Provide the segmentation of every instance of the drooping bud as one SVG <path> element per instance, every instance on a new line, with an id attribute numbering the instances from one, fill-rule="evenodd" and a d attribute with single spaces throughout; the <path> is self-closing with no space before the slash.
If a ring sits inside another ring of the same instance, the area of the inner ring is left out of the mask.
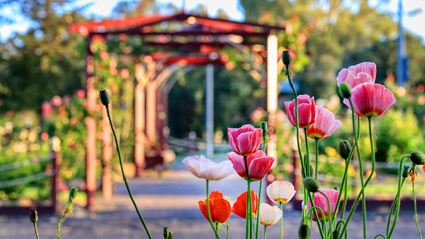
<path id="1" fill-rule="evenodd" d="M 104 106 L 108 106 L 109 102 L 110 102 L 110 98 L 106 90 L 101 90 L 99 94 L 99 95 L 101 102 Z"/>
<path id="2" fill-rule="evenodd" d="M 345 140 L 341 140 L 338 146 L 338 152 L 343 159 L 347 160 L 349 156 L 352 149 L 352 147 L 349 141 Z"/>
<path id="3" fill-rule="evenodd" d="M 304 185 L 309 192 L 314 193 L 318 192 L 319 191 L 319 187 L 315 179 L 311 177 L 306 177 L 303 181 Z"/>
<path id="4" fill-rule="evenodd" d="M 287 50 L 286 50 L 282 52 L 282 61 L 285 66 L 289 66 L 291 62 L 290 52 Z"/>
<path id="5" fill-rule="evenodd" d="M 30 209 L 30 219 L 32 223 L 37 223 L 38 221 L 38 211 L 35 209 Z"/>
<path id="6" fill-rule="evenodd" d="M 425 163 L 425 154 L 423 152 L 417 151 L 415 151 L 411 153 L 410 156 L 409 156 L 413 164 L 414 163 L 416 165 L 424 165 Z"/>
<path id="7" fill-rule="evenodd" d="M 72 187 L 70 190 L 68 202 L 72 203 L 75 199 L 77 195 L 78 191 L 79 190 L 75 187 Z"/>
<path id="8" fill-rule="evenodd" d="M 298 235 L 300 239 L 309 239 L 310 237 L 310 226 L 307 224 L 302 223 L 299 228 L 298 231 Z"/>
<path id="9" fill-rule="evenodd" d="M 351 96 L 351 89 L 349 85 L 345 83 L 341 83 L 343 84 L 340 84 L 339 89 L 340 87 L 340 92 L 343 98 L 350 98 Z"/>
<path id="10" fill-rule="evenodd" d="M 164 239 L 173 239 L 173 236 L 171 231 L 168 227 L 164 227 L 163 231 Z"/>
<path id="11" fill-rule="evenodd" d="M 407 178 L 409 176 L 409 172 L 411 168 L 410 166 L 406 165 L 404 165 L 402 171 L 402 176 L 403 178 Z"/>
<path id="12" fill-rule="evenodd" d="M 261 127 L 263 134 L 262 132 L 263 148 L 265 151 L 264 146 L 265 145 L 266 145 L 268 138 L 269 134 L 268 136 L 268 126 L 266 121 L 262 121 L 261 123 Z"/>

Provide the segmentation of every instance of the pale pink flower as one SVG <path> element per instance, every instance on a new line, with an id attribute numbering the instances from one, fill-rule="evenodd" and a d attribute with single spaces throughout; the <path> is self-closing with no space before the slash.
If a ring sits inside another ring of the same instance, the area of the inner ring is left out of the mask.
<path id="1" fill-rule="evenodd" d="M 331 111 L 322 106 L 317 106 L 316 108 L 315 121 L 307 130 L 307 134 L 309 138 L 316 139 L 324 139 L 330 136 L 335 130 L 341 126 L 341 121 L 337 120 L 334 115 Z"/>
<path id="2" fill-rule="evenodd" d="M 260 180 L 267 174 L 274 162 L 274 158 L 266 155 L 264 151 L 259 150 L 254 153 L 247 156 L 247 164 L 249 176 L 250 180 Z M 227 153 L 229 159 L 232 163 L 235 170 L 242 178 L 246 179 L 246 170 L 244 157 L 234 152 Z"/>
<path id="3" fill-rule="evenodd" d="M 232 164 L 228 161 L 215 162 L 209 159 L 202 155 L 192 155 L 194 156 L 189 156 L 183 159 L 183 162 L 191 173 L 197 177 L 208 180 L 220 180 L 232 174 L 233 173 Z"/>
<path id="4" fill-rule="evenodd" d="M 327 197 L 329 199 L 330 205 L 330 209 L 328 206 L 328 202 L 325 196 L 318 192 L 315 192 L 313 202 L 314 200 L 314 205 L 322 210 L 316 210 L 319 220 L 328 220 L 337 211 L 336 206 L 338 198 L 339 193 L 337 190 L 333 189 L 321 189 L 320 191 L 324 193 Z M 317 219 L 314 213 L 313 214 L 313 220 L 317 221 Z M 309 210 L 311 207 L 310 202 L 310 200 L 307 205 Z M 322 213 L 323 210 L 324 215 Z"/>
<path id="5" fill-rule="evenodd" d="M 262 202 L 260 205 L 260 223 L 263 225 L 267 226 L 271 226 L 277 223 L 282 217 L 282 211 L 279 207 L 275 206 L 272 206 L 266 203 Z"/>
<path id="6" fill-rule="evenodd" d="M 341 69 L 337 76 L 337 81 L 338 85 L 344 83 L 348 84 L 351 88 L 353 88 L 358 85 L 364 83 L 374 83 L 376 79 L 376 64 L 371 62 L 363 62 L 356 65 L 350 66 L 351 67 Z"/>
<path id="7" fill-rule="evenodd" d="M 228 128 L 228 137 L 230 145 L 233 151 L 238 154 L 246 156 L 256 152 L 259 148 L 262 142 L 262 128 L 256 128 L 252 125 L 246 124 L 239 128 Z"/>
<path id="8" fill-rule="evenodd" d="M 293 184 L 287 181 L 274 181 L 266 188 L 267 196 L 272 200 L 279 204 L 288 202 L 292 199 L 296 192 Z"/>
<path id="9" fill-rule="evenodd" d="M 379 116 L 386 112 L 390 107 L 396 103 L 396 99 L 391 91 L 383 85 L 379 84 L 368 83 L 364 83 L 359 85 L 352 89 L 351 97 L 353 104 L 355 114 L 359 116 L 370 117 L 374 117 Z M 346 98 L 343 103 L 350 107 L 349 102 Z"/>
<path id="10" fill-rule="evenodd" d="M 298 99 L 298 117 L 299 127 L 302 128 L 306 128 L 313 124 L 315 119 L 315 102 L 314 97 L 310 97 L 309 95 L 299 95 L 297 99 Z M 288 118 L 290 122 L 293 126 L 296 126 L 295 107 L 295 100 L 291 100 L 293 101 L 285 102 L 285 110 L 288 116 Z"/>

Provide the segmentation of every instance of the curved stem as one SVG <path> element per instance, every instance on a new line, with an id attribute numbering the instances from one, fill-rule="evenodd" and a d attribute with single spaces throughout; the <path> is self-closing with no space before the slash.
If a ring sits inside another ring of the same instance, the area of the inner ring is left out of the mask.
<path id="1" fill-rule="evenodd" d="M 399 164 L 398 182 L 397 193 L 393 203 L 390 209 L 388 216 L 386 231 L 386 239 L 390 239 L 397 223 L 399 212 L 400 210 L 401 192 L 402 187 L 406 179 L 402 177 L 403 169 L 403 163 L 405 158 L 403 157 L 402 157 Z M 394 212 L 395 209 L 395 213 L 392 225 L 390 226 L 391 219 Z"/>
<path id="2" fill-rule="evenodd" d="M 316 210 L 313 210 L 313 212 L 317 220 L 317 225 L 322 239 L 325 239 L 326 231 L 326 226 L 324 222 L 322 226 L 321 224 L 321 220 L 319 220 L 318 214 Z M 311 208 L 316 208 L 314 201 L 310 193 L 307 194 L 311 203 Z M 323 211 L 320 207 L 319 209 L 322 211 L 322 215 L 324 215 Z"/>
<path id="3" fill-rule="evenodd" d="M 329 198 L 326 194 L 319 190 L 318 193 L 319 193 L 324 196 L 327 202 L 329 216 L 329 224 L 328 231 L 330 235 L 333 231 L 332 229 L 333 227 L 332 228 L 333 221 L 333 216 L 335 213 L 335 211 L 333 215 L 332 213 L 333 209 L 331 208 L 331 204 Z M 323 214 L 323 217 L 325 217 L 325 214 Z"/>
<path id="4" fill-rule="evenodd" d="M 359 202 L 362 194 L 364 193 L 364 189 L 368 184 L 372 178 L 374 174 L 375 170 L 375 156 L 373 143 L 372 128 L 371 123 L 371 119 L 369 116 L 368 120 L 369 128 L 369 135 L 371 147 L 372 163 L 372 167 L 371 172 L 367 179 L 366 179 L 365 183 L 360 192 L 355 199 L 355 200 L 352 207 L 351 207 L 350 211 L 346 220 L 346 224 L 344 226 L 342 231 L 344 232 L 347 228 L 347 224 L 348 225 Z M 342 238 L 342 234 L 339 238 L 339 239 Z"/>
<path id="5" fill-rule="evenodd" d="M 212 218 L 211 213 L 210 205 L 209 200 L 209 181 L 207 178 L 206 183 L 206 198 L 207 210 L 208 220 L 211 227 L 215 235 L 215 237 L 216 239 L 220 238 L 217 231 L 216 227 L 214 227 Z"/>
<path id="6" fill-rule="evenodd" d="M 417 203 L 415 191 L 415 181 L 413 181 L 412 184 L 412 192 L 414 208 L 414 212 L 416 227 L 419 237 L 421 239 L 423 238 L 421 233 L 421 229 L 420 229 L 418 216 L 417 209 Z M 413 168 L 413 173 L 416 173 L 416 165 L 414 165 Z"/>
<path id="7" fill-rule="evenodd" d="M 317 137 L 315 140 L 315 173 L 314 171 L 315 175 L 315 179 L 317 182 L 318 174 L 318 169 L 319 153 L 318 147 L 319 145 L 319 140 Z"/>
<path id="8" fill-rule="evenodd" d="M 117 151 L 118 155 L 121 172 L 124 183 L 131 201 L 137 214 L 140 221 L 149 239 L 153 239 L 144 220 L 136 203 L 133 197 L 133 195 L 127 181 L 124 170 L 123 165 L 120 148 L 118 142 L 118 141 L 115 130 L 113 125 L 111 116 L 110 115 L 109 107 L 105 106 L 107 113 L 108 120 L 112 131 Z"/>
<path id="9" fill-rule="evenodd" d="M 263 183 L 263 179 L 261 179 L 259 183 L 259 190 L 258 199 L 257 210 L 256 227 L 256 239 L 260 238 L 259 237 L 259 232 L 260 216 L 260 207 L 262 192 Z"/>
<path id="10" fill-rule="evenodd" d="M 34 232 L 36 239 L 39 239 L 39 234 L 37 224 L 36 222 L 33 222 Z"/>
<path id="11" fill-rule="evenodd" d="M 65 215 L 63 214 L 60 218 L 57 224 L 56 233 L 56 237 L 57 239 L 61 239 L 62 238 L 61 235 L 61 227 L 65 219 Z"/>

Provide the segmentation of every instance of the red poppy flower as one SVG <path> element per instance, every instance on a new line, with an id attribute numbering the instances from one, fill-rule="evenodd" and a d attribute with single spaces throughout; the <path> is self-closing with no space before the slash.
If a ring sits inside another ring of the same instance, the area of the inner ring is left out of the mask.
<path id="1" fill-rule="evenodd" d="M 212 191 L 214 192 L 211 192 L 209 197 L 210 211 L 212 221 L 222 223 L 226 222 L 229 218 L 231 214 L 231 207 L 229 201 L 223 198 L 223 194 L 221 192 L 217 191 Z M 208 221 L 208 217 L 207 204 L 206 200 L 202 200 L 198 202 L 199 208 L 202 213 Z"/>
<path id="2" fill-rule="evenodd" d="M 236 201 L 233 205 L 232 212 L 242 218 L 246 218 L 246 208 L 247 196 L 247 192 L 245 192 L 238 196 L 238 197 Z M 252 212 L 254 217 L 257 213 L 258 203 L 258 197 L 255 191 L 253 190 L 251 190 L 251 198 Z"/>

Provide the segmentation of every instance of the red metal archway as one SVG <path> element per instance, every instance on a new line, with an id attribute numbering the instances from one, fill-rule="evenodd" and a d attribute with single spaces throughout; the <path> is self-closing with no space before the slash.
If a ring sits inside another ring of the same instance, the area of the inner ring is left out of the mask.
<path id="1" fill-rule="evenodd" d="M 238 45 L 247 47 L 251 49 L 261 45 L 264 49 L 261 53 L 266 64 L 266 74 L 262 76 L 267 81 L 267 110 L 269 114 L 270 125 L 273 126 L 273 117 L 277 109 L 277 99 L 278 91 L 277 78 L 278 46 L 276 34 L 279 31 L 285 31 L 284 27 L 267 25 L 249 22 L 240 22 L 223 19 L 216 19 L 198 15 L 182 13 L 166 16 L 162 15 L 144 16 L 75 24 L 70 27 L 70 31 L 87 37 L 86 60 L 86 70 L 87 108 L 90 112 L 96 111 L 98 102 L 97 97 L 98 89 L 94 89 L 93 54 L 90 49 L 91 42 L 97 37 L 105 38 L 117 35 L 127 35 L 138 36 L 144 45 L 149 46 L 161 47 L 165 51 L 170 51 L 174 48 L 184 49 L 185 51 L 201 53 L 201 56 L 171 56 L 161 62 L 156 62 L 155 55 L 148 56 L 149 61 L 156 63 L 151 68 L 148 61 L 136 66 L 135 109 L 135 146 L 134 150 L 136 173 L 140 173 L 146 165 L 146 155 L 145 148 L 146 140 L 153 140 L 161 134 L 157 134 L 161 129 L 163 123 L 158 117 L 158 108 L 166 102 L 164 93 L 158 90 L 160 74 L 166 67 L 174 65 L 195 65 L 216 64 L 224 62 L 221 58 L 214 60 L 209 59 L 207 53 L 226 46 Z M 86 178 L 87 208 L 91 211 L 94 201 L 94 197 L 96 190 L 96 120 L 92 117 L 86 118 L 87 135 L 86 158 Z M 105 126 L 103 137 L 103 160 L 112 160 L 112 142 L 110 133 Z M 112 184 L 110 180 L 110 168 L 104 168 L 102 175 L 103 185 L 109 185 L 103 188 L 105 195 L 112 194 Z M 275 155 L 275 142 L 270 142 L 267 149 L 271 155 Z"/>

